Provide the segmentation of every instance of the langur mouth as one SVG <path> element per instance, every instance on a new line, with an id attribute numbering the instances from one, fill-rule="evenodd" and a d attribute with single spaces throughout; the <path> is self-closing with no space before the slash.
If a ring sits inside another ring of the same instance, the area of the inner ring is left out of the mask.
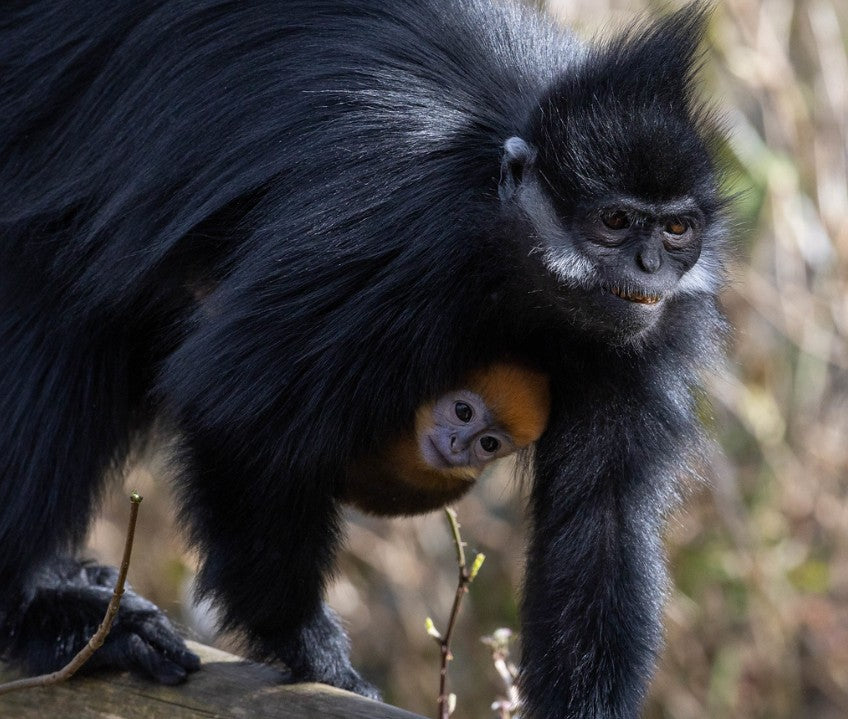
<path id="1" fill-rule="evenodd" d="M 608 290 L 613 294 L 628 301 L 648 305 L 654 305 L 660 302 L 662 295 L 645 294 L 633 291 L 625 290 L 616 287 L 612 287 Z"/>

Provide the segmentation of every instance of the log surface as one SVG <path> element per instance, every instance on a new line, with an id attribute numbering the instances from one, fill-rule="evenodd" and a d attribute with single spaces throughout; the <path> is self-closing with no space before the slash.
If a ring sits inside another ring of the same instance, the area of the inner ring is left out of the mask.
<path id="1" fill-rule="evenodd" d="M 191 649 L 201 657 L 203 667 L 179 687 L 168 687 L 151 683 L 123 674 L 104 673 L 89 677 L 77 676 L 66 682 L 52 686 L 21 690 L 0 697 L 0 718 L 5 719 L 210 719 L 214 718 L 289 719 L 424 719 L 418 715 L 321 684 L 282 684 L 286 675 L 271 666 L 250 662 L 240 657 L 201 644 L 187 642 Z"/>

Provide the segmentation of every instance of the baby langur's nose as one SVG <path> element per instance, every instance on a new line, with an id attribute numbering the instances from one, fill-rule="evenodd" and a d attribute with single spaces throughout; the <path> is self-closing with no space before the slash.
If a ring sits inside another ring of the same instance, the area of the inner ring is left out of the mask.
<path id="1" fill-rule="evenodd" d="M 470 431 L 463 431 L 463 428 L 451 433 L 449 439 L 449 445 L 451 454 L 463 458 L 474 438 L 474 434 Z"/>

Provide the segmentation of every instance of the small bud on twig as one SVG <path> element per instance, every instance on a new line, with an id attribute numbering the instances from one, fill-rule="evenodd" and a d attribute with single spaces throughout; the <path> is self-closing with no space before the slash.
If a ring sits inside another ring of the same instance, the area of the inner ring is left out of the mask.
<path id="1" fill-rule="evenodd" d="M 485 554 L 481 553 L 477 553 L 475 557 L 468 575 L 468 581 L 470 582 L 474 580 L 476 576 L 483 564 L 485 560 Z"/>
<path id="2" fill-rule="evenodd" d="M 429 616 L 425 620 L 425 624 L 426 630 L 428 635 L 432 637 L 438 642 L 440 643 L 442 639 L 442 635 L 435 626 L 433 621 Z"/>

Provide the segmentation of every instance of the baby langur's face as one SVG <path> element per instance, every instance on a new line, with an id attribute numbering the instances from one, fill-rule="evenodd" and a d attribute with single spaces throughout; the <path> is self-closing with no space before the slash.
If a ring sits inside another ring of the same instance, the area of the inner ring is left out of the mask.
<path id="1" fill-rule="evenodd" d="M 481 469 L 489 462 L 512 453 L 518 449 L 512 437 L 500 424 L 483 399 L 476 393 L 466 390 L 459 390 L 443 396 L 434 403 L 431 422 L 422 423 L 417 432 L 419 449 L 426 463 L 435 469 L 446 469 L 456 467 L 471 467 Z"/>

